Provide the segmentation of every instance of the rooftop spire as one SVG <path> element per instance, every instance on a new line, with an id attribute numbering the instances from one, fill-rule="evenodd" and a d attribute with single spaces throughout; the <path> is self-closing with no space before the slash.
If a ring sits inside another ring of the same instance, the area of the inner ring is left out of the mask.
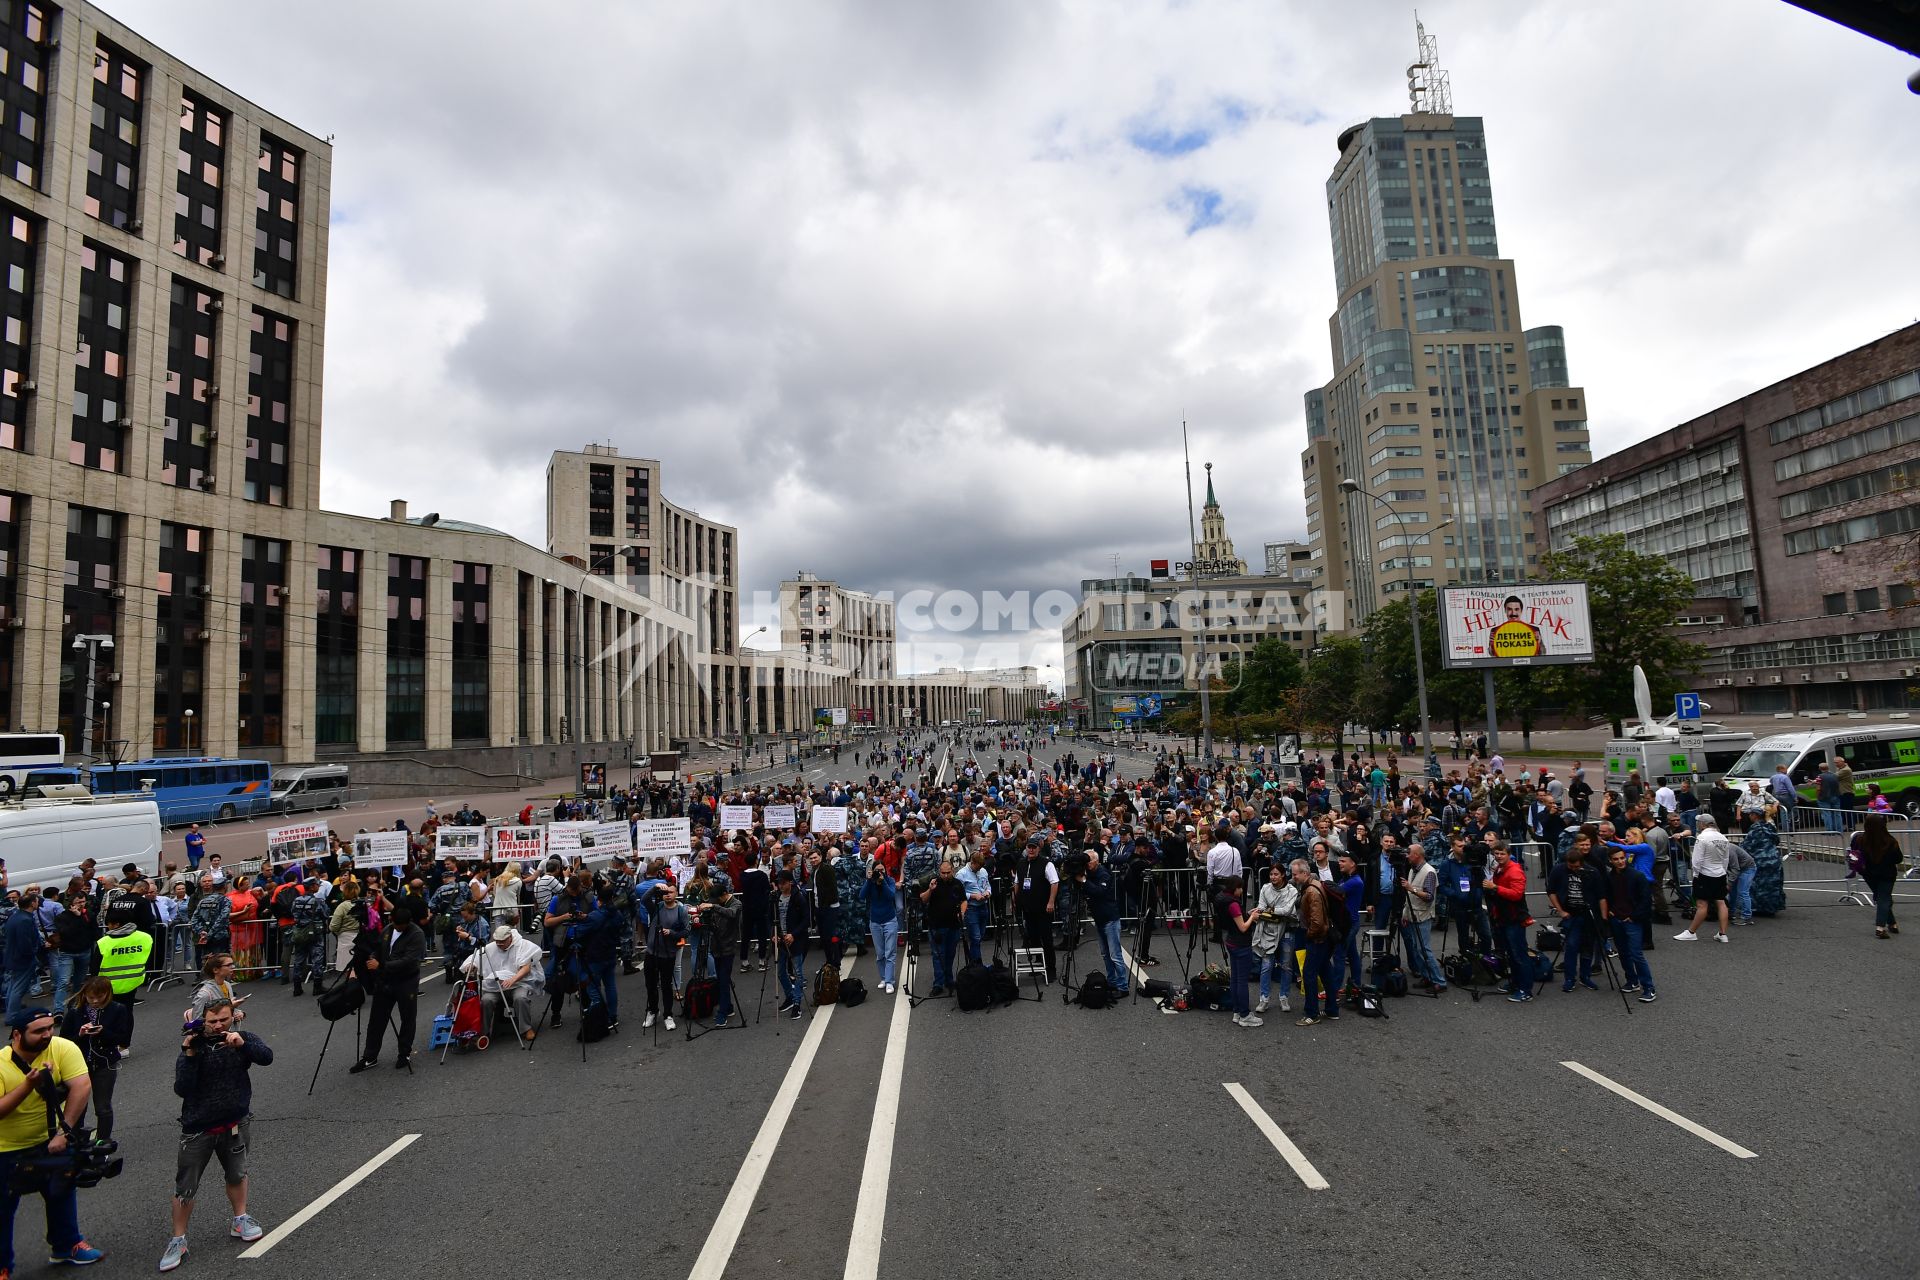
<path id="1" fill-rule="evenodd" d="M 1204 464 L 1207 475 L 1207 496 L 1205 506 L 1209 508 L 1217 508 L 1218 506 L 1211 479 L 1211 461 Z"/>
<path id="2" fill-rule="evenodd" d="M 1452 115 L 1449 74 L 1438 67 L 1437 39 L 1426 33 L 1416 13 L 1417 60 L 1406 69 L 1412 114 Z"/>

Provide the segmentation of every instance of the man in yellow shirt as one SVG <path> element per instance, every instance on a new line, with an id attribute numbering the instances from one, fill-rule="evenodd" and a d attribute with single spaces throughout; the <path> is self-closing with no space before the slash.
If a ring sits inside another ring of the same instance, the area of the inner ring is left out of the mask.
<path id="1" fill-rule="evenodd" d="M 44 1086 L 68 1086 L 61 1109 L 65 1128 L 71 1128 L 83 1118 L 92 1091 L 83 1055 L 76 1044 L 55 1035 L 56 1017 L 44 1007 L 20 1010 L 10 1021 L 9 1051 L 0 1057 L 0 1280 L 10 1277 L 13 1263 L 13 1218 L 23 1192 L 14 1186 L 15 1167 L 36 1157 L 66 1153 L 69 1141 L 62 1127 L 56 1127 Z M 86 1265 L 99 1261 L 105 1254 L 87 1244 L 79 1229 L 76 1186 L 71 1179 L 49 1178 L 35 1188 L 45 1201 L 50 1262 Z"/>

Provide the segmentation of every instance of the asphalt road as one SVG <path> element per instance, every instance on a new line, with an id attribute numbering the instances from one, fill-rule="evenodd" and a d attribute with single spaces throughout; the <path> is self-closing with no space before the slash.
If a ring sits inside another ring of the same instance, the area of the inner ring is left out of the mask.
<path id="1" fill-rule="evenodd" d="M 1662 998 L 1627 1012 L 1614 994 L 1552 989 L 1526 1007 L 1460 995 L 1389 1002 L 1390 1019 L 1299 1028 L 1276 1012 L 1258 1029 L 1235 1028 L 1224 1014 L 1162 1014 L 1143 1000 L 1096 1013 L 1047 999 L 969 1015 L 941 999 L 895 1018 L 895 997 L 777 1020 L 777 985 L 749 972 L 736 981 L 753 1024 L 694 1040 L 642 1031 L 643 982 L 622 979 L 623 1033 L 580 1054 L 570 1024 L 523 1054 L 508 1046 L 349 1076 L 351 1020 L 335 1036 L 311 1099 L 305 1094 L 326 1025 L 279 984 L 254 984 L 248 1025 L 276 1046 L 277 1062 L 256 1072 L 252 1211 L 273 1232 L 408 1134 L 419 1136 L 254 1260 L 240 1260 L 211 1174 L 183 1276 L 470 1276 L 504 1267 L 547 1274 L 664 1277 L 998 1276 L 1549 1275 L 1907 1276 L 1920 1272 L 1920 1122 L 1912 1099 L 1919 903 L 1907 937 L 1876 942 L 1863 909 L 1798 892 L 1785 916 L 1736 933 L 1731 945 L 1662 943 L 1651 958 Z M 127 1173 L 82 1195 L 82 1226 L 108 1256 L 96 1275 L 149 1273 L 164 1246 L 178 1103 L 169 1092 L 180 988 L 147 997 L 117 1099 Z M 1744 1159 L 1563 1065 L 1571 1061 L 1753 1155 Z M 38 1273 L 39 1210 L 29 1200 L 15 1220 L 22 1274 Z M 1326 1189 L 1313 1191 L 1227 1085 L 1278 1127 Z M 420 1002 L 421 1036 L 449 989 L 432 978 Z M 871 955 L 850 970 L 876 987 Z M 1179 976 L 1165 943 L 1157 976 Z"/>

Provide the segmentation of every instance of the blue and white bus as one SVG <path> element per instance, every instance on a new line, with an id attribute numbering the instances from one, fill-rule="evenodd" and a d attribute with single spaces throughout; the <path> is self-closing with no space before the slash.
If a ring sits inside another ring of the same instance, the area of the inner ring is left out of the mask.
<path id="1" fill-rule="evenodd" d="M 91 792 L 101 796 L 150 790 L 159 807 L 162 823 L 169 826 L 251 817 L 268 813 L 271 805 L 271 763 L 265 760 L 173 757 L 91 766 L 86 771 Z"/>
<path id="2" fill-rule="evenodd" d="M 23 786 L 28 772 L 60 769 L 65 763 L 65 741 L 61 734 L 0 733 L 0 801 L 11 797 Z"/>

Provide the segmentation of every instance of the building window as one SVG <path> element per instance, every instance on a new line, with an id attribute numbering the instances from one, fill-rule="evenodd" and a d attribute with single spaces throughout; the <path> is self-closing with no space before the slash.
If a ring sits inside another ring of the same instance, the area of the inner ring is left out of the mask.
<path id="1" fill-rule="evenodd" d="M 94 52 L 91 122 L 84 207 L 87 214 L 124 230 L 135 219 L 139 168 L 142 89 L 146 68 L 103 40 Z"/>
<path id="2" fill-rule="evenodd" d="M 37 272 L 37 225 L 22 211 L 0 202 L 0 227 L 6 234 L 0 245 L 0 271 L 4 271 L 4 293 L 0 300 L 0 379 L 0 448 L 26 449 L 26 405 L 19 384 L 31 376 L 29 370 L 35 283 Z"/>
<path id="3" fill-rule="evenodd" d="M 0 59 L 0 170 L 29 187 L 38 188 L 45 128 L 49 29 L 45 5 L 15 2 L 5 5 L 4 59 Z"/>
<path id="4" fill-rule="evenodd" d="M 87 240 L 83 244 L 72 424 L 69 460 L 83 466 L 108 471 L 122 470 L 125 436 L 128 426 L 126 396 L 129 317 L 133 268 L 130 260 Z"/>
<path id="5" fill-rule="evenodd" d="M 594 464 L 589 467 L 588 499 L 589 537 L 612 538 L 614 534 L 614 494 L 613 471 L 612 466 Z"/>
<path id="6" fill-rule="evenodd" d="M 1846 596 L 1844 592 L 1827 594 L 1823 596 L 1823 613 L 1828 616 L 1835 616 L 1847 613 L 1846 602 Z"/>
<path id="7" fill-rule="evenodd" d="M 293 321 L 255 307 L 252 312 L 251 327 L 244 496 L 247 500 L 278 506 L 287 506 L 290 440 L 290 405 L 292 393 Z"/>
<path id="8" fill-rule="evenodd" d="M 316 744 L 351 745 L 357 743 L 357 695 L 358 613 L 360 554 L 357 550 L 323 546 L 317 548 L 316 607 L 315 738 Z"/>
<path id="9" fill-rule="evenodd" d="M 215 365 L 214 346 L 217 330 L 214 294 L 201 289 L 181 277 L 173 277 L 171 292 L 167 375 L 165 386 L 161 481 L 181 488 L 212 487 L 207 478 L 211 475 L 212 381 Z"/>
<path id="10" fill-rule="evenodd" d="M 84 732 L 89 660 L 87 647 L 72 647 L 78 635 L 117 635 L 117 603 L 112 593 L 119 580 L 120 518 L 110 511 L 69 505 L 62 576 L 62 634 L 60 644 L 60 706 L 58 731 L 67 736 L 70 751 L 103 756 L 112 733 L 103 724 L 98 703 L 111 700 L 108 676 L 113 673 L 118 649 L 94 647 L 94 735 L 90 742 Z"/>
<path id="11" fill-rule="evenodd" d="M 0 492 L 0 731 L 13 731 L 17 729 L 14 710 L 16 632 L 11 624 L 17 616 L 16 581 L 21 519 L 26 501 L 13 493 Z"/>
<path id="12" fill-rule="evenodd" d="M 224 146 L 225 112 L 209 106 L 190 93 L 181 98 L 177 160 L 176 201 L 173 234 L 173 251 L 201 265 L 212 266 L 220 253 L 220 242 L 225 150 Z"/>
<path id="13" fill-rule="evenodd" d="M 263 132 L 259 151 L 256 202 L 256 231 L 253 276 L 255 286 L 290 299 L 296 297 L 298 231 L 301 152 Z"/>
<path id="14" fill-rule="evenodd" d="M 633 540 L 650 539 L 650 474 L 645 468 L 629 468 L 627 473 L 626 492 L 626 538 Z"/>
<path id="15" fill-rule="evenodd" d="M 457 741 L 485 740 L 489 737 L 490 603 L 489 566 L 482 564 L 460 563 L 455 566 L 452 584 L 452 670 L 451 737 Z"/>
<path id="16" fill-rule="evenodd" d="M 1840 423 L 1920 393 L 1920 370 L 1915 370 L 1867 387 L 1769 424 L 1767 428 L 1770 441 L 1776 445 L 1820 429 Z"/>
<path id="17" fill-rule="evenodd" d="M 205 745 L 203 690 L 206 649 L 208 530 L 185 525 L 162 522 L 159 533 L 156 586 L 155 682 L 152 709 L 151 744 L 154 751 L 187 750 Z"/>
<path id="18" fill-rule="evenodd" d="M 1913 587 L 1906 583 L 1896 583 L 1888 586 L 1887 590 L 1888 608 L 1901 609 L 1911 607 L 1915 599 L 1915 592 Z"/>
<path id="19" fill-rule="evenodd" d="M 1877 587 L 1859 588 L 1854 593 L 1854 603 L 1856 612 L 1872 612 L 1880 609 L 1880 592 Z"/>
<path id="20" fill-rule="evenodd" d="M 425 741 L 424 671 L 426 656 L 426 559 L 392 554 L 389 558 L 387 589 L 387 743 L 420 743 Z"/>
<path id="21" fill-rule="evenodd" d="M 241 581 L 238 695 L 238 743 L 243 747 L 267 747 L 282 745 L 284 664 L 286 620 L 285 597 L 288 542 L 243 535 L 241 550 Z"/>
<path id="22" fill-rule="evenodd" d="M 624 552 L 626 568 L 626 587 L 642 596 L 650 596 L 650 570 L 651 558 L 650 549 L 643 547 L 627 547 Z"/>

